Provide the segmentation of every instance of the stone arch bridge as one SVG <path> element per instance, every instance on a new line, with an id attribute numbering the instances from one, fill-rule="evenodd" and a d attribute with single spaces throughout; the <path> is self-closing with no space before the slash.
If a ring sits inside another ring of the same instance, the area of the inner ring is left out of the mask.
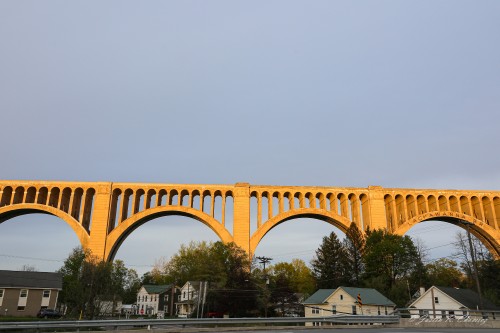
<path id="1" fill-rule="evenodd" d="M 418 223 L 430 220 L 439 220 L 455 224 L 464 228 L 468 221 L 472 233 L 477 236 L 496 258 L 500 258 L 500 191 L 438 190 L 384 188 L 379 186 L 365 188 L 292 186 L 265 186 L 240 183 L 233 185 L 193 185 L 93 182 L 19 181 L 0 181 L 0 223 L 16 216 L 33 213 L 43 213 L 57 216 L 70 225 L 84 247 L 106 260 L 112 260 L 121 244 L 132 231 L 148 221 L 161 216 L 172 215 L 188 216 L 208 226 L 224 242 L 234 242 L 252 255 L 265 234 L 279 224 L 295 218 L 307 217 L 319 219 L 334 225 L 345 232 L 352 221 L 362 229 L 386 229 L 401 236 Z M 232 221 L 232 228 L 228 228 L 228 221 Z"/>

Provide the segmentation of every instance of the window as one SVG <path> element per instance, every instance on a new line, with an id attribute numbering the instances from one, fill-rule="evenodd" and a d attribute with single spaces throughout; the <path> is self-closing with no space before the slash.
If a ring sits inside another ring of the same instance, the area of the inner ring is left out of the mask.
<path id="1" fill-rule="evenodd" d="M 357 313 L 356 305 L 353 305 L 352 308 L 352 314 L 354 315 L 358 314 Z"/>
<path id="2" fill-rule="evenodd" d="M 5 289 L 0 289 L 0 298 L 3 298 L 4 290 Z"/>
<path id="3" fill-rule="evenodd" d="M 378 315 L 382 315 L 381 314 L 380 306 L 377 307 L 378 311 Z"/>
<path id="4" fill-rule="evenodd" d="M 28 292 L 27 289 L 21 289 L 20 293 L 20 297 L 23 298 L 27 297 Z"/>
<path id="5" fill-rule="evenodd" d="M 332 314 L 336 314 L 337 313 L 336 309 L 336 305 L 332 305 Z"/>
<path id="6" fill-rule="evenodd" d="M 340 297 L 340 300 L 343 300 L 343 295 L 341 293 Z"/>
<path id="7" fill-rule="evenodd" d="M 49 298 L 50 296 L 50 290 L 43 290 L 43 298 Z"/>
<path id="8" fill-rule="evenodd" d="M 439 304 L 439 300 L 438 297 L 434 297 L 434 302 L 435 304 Z"/>
<path id="9" fill-rule="evenodd" d="M 446 311 L 442 310 L 441 313 L 441 318 L 446 318 Z"/>
<path id="10" fill-rule="evenodd" d="M 455 318 L 455 312 L 453 311 L 449 311 L 448 313 L 448 317 L 451 318 Z"/>
<path id="11" fill-rule="evenodd" d="M 315 307 L 313 308 L 312 309 L 312 314 L 319 314 L 320 312 L 319 311 L 320 309 Z"/>
<path id="12" fill-rule="evenodd" d="M 24 311 L 25 310 L 25 306 L 18 306 L 17 309 L 17 311 Z"/>

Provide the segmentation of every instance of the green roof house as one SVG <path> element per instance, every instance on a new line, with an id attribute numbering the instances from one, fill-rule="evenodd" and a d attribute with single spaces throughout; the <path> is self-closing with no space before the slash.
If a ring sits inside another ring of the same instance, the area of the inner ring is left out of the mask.
<path id="1" fill-rule="evenodd" d="M 305 309 L 305 317 L 318 317 L 329 316 L 339 314 L 345 314 L 382 315 L 387 315 L 395 307 L 395 303 L 390 300 L 375 289 L 367 288 L 345 287 L 341 286 L 336 289 L 320 289 L 303 302 Z M 317 322 L 307 323 L 307 325 L 320 326 L 323 322 Z"/>

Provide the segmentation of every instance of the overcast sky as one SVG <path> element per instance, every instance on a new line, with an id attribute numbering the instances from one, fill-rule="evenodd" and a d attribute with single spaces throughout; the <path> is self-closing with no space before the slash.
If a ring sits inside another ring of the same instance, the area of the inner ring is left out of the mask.
<path id="1" fill-rule="evenodd" d="M 2 1 L 0 8 L 0 179 L 226 184 L 235 183 L 366 187 L 370 186 L 499 190 L 500 56 L 500 1 L 146 1 Z M 26 264 L 41 270 L 56 270 L 78 241 L 68 225 L 53 216 L 31 215 L 12 219 L 0 225 L 0 269 L 17 269 Z M 153 220 L 133 232 L 120 249 L 116 257 L 143 273 L 160 257 L 170 257 L 183 242 L 217 239 L 215 234 L 198 222 L 178 216 Z M 280 261 L 300 257 L 309 262 L 322 237 L 337 228 L 316 220 L 295 220 L 272 229 L 256 251 Z M 426 239 L 434 257 L 449 255 L 455 227 L 441 223 L 425 223 L 409 232 Z"/>

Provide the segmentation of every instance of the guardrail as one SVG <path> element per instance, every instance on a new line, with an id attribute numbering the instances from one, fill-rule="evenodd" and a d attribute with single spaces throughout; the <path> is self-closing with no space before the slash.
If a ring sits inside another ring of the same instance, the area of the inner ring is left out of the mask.
<path id="1" fill-rule="evenodd" d="M 224 325 L 229 326 L 260 324 L 276 324 L 280 323 L 291 324 L 297 324 L 309 322 L 314 322 L 342 324 L 369 324 L 373 323 L 382 324 L 393 324 L 399 322 L 399 317 L 391 315 L 385 316 L 349 315 L 331 315 L 333 316 L 313 317 L 284 317 L 262 318 L 214 318 L 192 319 L 134 319 L 112 320 L 51 321 L 19 322 L 6 322 L 0 323 L 0 331 L 27 330 L 32 330 L 38 332 L 42 332 L 48 329 L 63 329 L 61 328 L 76 330 L 92 328 L 113 328 L 136 327 L 167 326 L 171 325 L 178 326 L 220 326 Z"/>

